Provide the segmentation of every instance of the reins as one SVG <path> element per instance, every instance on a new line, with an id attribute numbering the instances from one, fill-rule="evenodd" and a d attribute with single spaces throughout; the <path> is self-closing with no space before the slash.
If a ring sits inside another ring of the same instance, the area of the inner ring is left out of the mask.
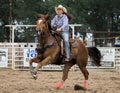
<path id="1" fill-rule="evenodd" d="M 56 33 L 56 30 L 55 32 L 56 28 L 54 29 L 50 29 L 48 26 L 48 22 L 46 21 L 45 23 L 47 28 L 50 32 L 50 36 L 51 34 L 55 39 L 58 45 L 60 46 L 59 40 L 57 35 L 55 35 L 59 33 Z"/>
<path id="2" fill-rule="evenodd" d="M 57 45 L 60 46 L 60 44 L 58 38 L 55 33 L 53 34 L 52 31 L 49 29 L 49 27 L 48 27 L 48 22 L 47 21 L 45 22 L 46 29 L 43 29 L 50 32 L 45 32 L 49 34 L 48 37 L 46 37 L 46 38 L 49 38 L 51 35 L 53 38 L 55 38 L 56 41 L 57 42 L 57 44 L 55 43 L 55 41 L 50 43 L 45 44 L 45 40 L 43 38 L 45 38 L 45 34 L 43 30 L 41 33 L 38 34 L 40 36 L 39 41 L 43 41 L 41 42 L 42 44 L 41 44 L 41 48 L 37 49 L 36 50 L 37 52 L 43 54 L 46 49 L 58 44 Z M 54 31 L 55 32 L 55 31 Z M 40 43 L 40 42 L 39 43 Z"/>

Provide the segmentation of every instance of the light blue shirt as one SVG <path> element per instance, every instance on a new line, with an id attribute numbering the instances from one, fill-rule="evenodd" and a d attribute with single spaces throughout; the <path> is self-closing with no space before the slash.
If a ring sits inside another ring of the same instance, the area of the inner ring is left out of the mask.
<path id="1" fill-rule="evenodd" d="M 62 28 L 62 31 L 69 31 L 69 26 L 68 17 L 64 14 L 62 14 L 59 18 L 58 15 L 55 16 L 51 22 L 51 26 L 56 25 L 58 29 L 59 28 Z"/>

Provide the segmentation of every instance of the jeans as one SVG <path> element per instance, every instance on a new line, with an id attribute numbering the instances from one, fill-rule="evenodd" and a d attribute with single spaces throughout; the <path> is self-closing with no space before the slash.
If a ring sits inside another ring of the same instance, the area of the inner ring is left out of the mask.
<path id="1" fill-rule="evenodd" d="M 61 34 L 63 39 L 64 45 L 66 56 L 68 58 L 70 58 L 70 51 L 69 38 L 69 31 L 62 31 Z"/>

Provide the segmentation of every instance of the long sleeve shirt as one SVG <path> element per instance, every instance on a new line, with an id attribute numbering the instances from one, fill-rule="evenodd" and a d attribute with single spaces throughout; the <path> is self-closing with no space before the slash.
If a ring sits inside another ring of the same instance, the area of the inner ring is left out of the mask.
<path id="1" fill-rule="evenodd" d="M 62 14 L 59 18 L 58 15 L 55 16 L 51 22 L 51 26 L 56 25 L 58 29 L 59 28 L 62 28 L 62 31 L 69 31 L 69 26 L 68 17 L 64 14 Z"/>

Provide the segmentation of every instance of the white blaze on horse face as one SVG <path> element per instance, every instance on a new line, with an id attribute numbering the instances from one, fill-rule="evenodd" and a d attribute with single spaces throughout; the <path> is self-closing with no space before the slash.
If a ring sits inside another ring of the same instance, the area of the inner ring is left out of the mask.
<path id="1" fill-rule="evenodd" d="M 43 20 L 39 19 L 41 20 L 38 20 L 39 25 Z"/>
<path id="2" fill-rule="evenodd" d="M 40 30 L 42 31 L 41 24 L 43 20 L 41 19 L 39 19 L 37 23 L 36 31 L 37 29 L 37 31 Z"/>

